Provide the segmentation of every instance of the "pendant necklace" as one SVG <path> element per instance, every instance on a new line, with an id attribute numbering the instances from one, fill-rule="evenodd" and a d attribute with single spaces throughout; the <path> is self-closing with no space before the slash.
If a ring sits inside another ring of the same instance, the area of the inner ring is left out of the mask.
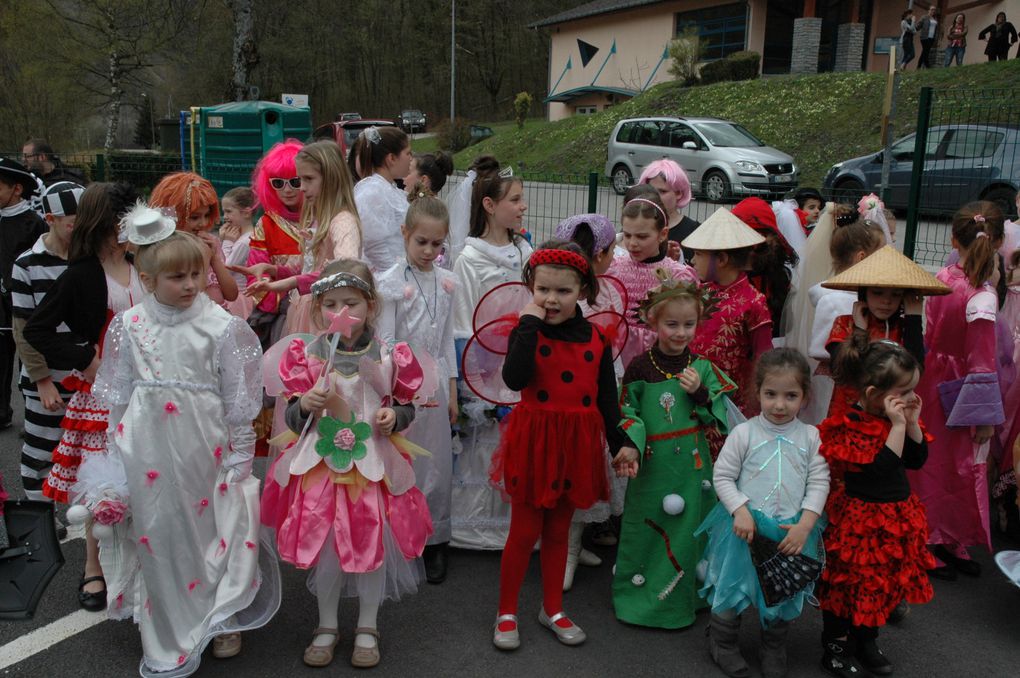
<path id="1" fill-rule="evenodd" d="M 431 321 L 431 326 L 434 330 L 436 326 L 436 316 L 438 309 L 438 304 L 437 281 L 438 275 L 433 270 L 433 305 L 431 309 L 429 306 L 429 301 L 417 277 L 414 272 L 413 265 L 408 265 L 407 270 L 415 281 L 417 287 L 424 301 L 426 311 Z"/>
<path id="2" fill-rule="evenodd" d="M 690 366 L 692 362 L 692 356 L 690 352 L 688 352 L 688 356 L 687 363 L 684 368 L 677 373 L 670 373 L 660 367 L 656 361 L 652 349 L 647 352 L 652 365 L 657 371 L 668 379 L 672 379 L 676 377 Z"/>

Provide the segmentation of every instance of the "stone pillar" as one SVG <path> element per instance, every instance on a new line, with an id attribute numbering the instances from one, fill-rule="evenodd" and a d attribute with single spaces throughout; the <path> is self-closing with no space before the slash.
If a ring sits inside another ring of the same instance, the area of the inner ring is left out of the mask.
<path id="1" fill-rule="evenodd" d="M 822 24 L 822 19 L 815 17 L 802 17 L 794 20 L 793 42 L 790 73 L 795 74 L 818 73 L 818 58 Z"/>
<path id="2" fill-rule="evenodd" d="M 836 52 L 834 70 L 838 72 L 852 72 L 861 71 L 864 46 L 865 26 L 861 23 L 845 23 L 838 26 Z"/>

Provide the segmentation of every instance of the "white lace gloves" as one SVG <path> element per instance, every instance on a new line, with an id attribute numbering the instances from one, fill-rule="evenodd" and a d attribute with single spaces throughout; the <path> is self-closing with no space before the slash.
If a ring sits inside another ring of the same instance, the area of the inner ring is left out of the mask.
<path id="1" fill-rule="evenodd" d="M 231 452 L 224 461 L 224 468 L 228 470 L 226 480 L 230 483 L 242 482 L 251 476 L 254 457 L 256 436 L 253 429 L 250 425 L 229 425 Z"/>

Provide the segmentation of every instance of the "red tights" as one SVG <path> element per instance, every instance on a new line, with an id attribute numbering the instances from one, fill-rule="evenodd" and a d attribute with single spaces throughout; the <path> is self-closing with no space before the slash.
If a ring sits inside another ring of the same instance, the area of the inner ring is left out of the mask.
<path id="1" fill-rule="evenodd" d="M 512 505 L 509 535 L 502 555 L 500 581 L 499 615 L 516 614 L 519 594 L 535 544 L 541 538 L 540 558 L 543 589 L 543 605 L 546 613 L 550 616 L 562 611 L 563 583 L 566 562 L 570 524 L 575 508 L 566 498 L 562 498 L 553 509 L 536 508 L 527 503 L 516 502 Z"/>

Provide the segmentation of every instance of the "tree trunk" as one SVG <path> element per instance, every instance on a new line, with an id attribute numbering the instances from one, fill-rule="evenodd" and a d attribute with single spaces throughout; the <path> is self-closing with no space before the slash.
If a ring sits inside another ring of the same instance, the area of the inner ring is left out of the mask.
<path id="1" fill-rule="evenodd" d="M 107 131 L 104 145 L 104 149 L 107 153 L 114 147 L 118 130 L 120 113 L 124 93 L 120 85 L 121 81 L 121 75 L 120 54 L 116 47 L 112 47 L 109 56 L 109 70 L 110 98 L 108 110 Z"/>
<path id="2" fill-rule="evenodd" d="M 234 26 L 232 69 L 232 94 L 235 101 L 243 101 L 248 99 L 250 91 L 249 82 L 249 74 L 252 67 L 259 62 L 257 46 L 254 36 L 253 5 L 252 0 L 232 0 L 228 3 L 232 11 Z"/>

